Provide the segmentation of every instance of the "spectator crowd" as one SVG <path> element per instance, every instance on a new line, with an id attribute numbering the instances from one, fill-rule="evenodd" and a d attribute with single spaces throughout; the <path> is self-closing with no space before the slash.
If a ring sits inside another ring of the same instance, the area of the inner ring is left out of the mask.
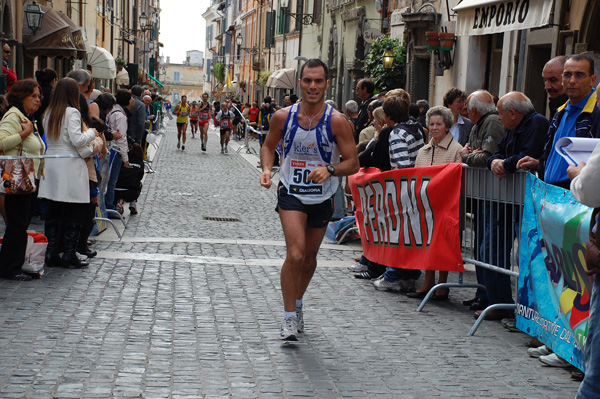
<path id="1" fill-rule="evenodd" d="M 205 152 L 209 120 L 219 129 L 221 153 L 226 155 L 231 134 L 245 129 L 245 123 L 258 130 L 261 145 L 269 131 L 270 119 L 279 106 L 268 96 L 259 108 L 258 102 L 243 105 L 229 100 L 209 104 L 207 94 L 198 102 L 188 103 L 185 96 L 174 106 L 138 85 L 112 93 L 95 89 L 91 71 L 76 69 L 60 80 L 54 70 L 47 68 L 36 71 L 36 79 L 19 79 L 8 73 L 8 94 L 0 98 L 0 149 L 4 155 L 60 155 L 34 161 L 38 189 L 28 194 L 0 196 L 0 209 L 6 225 L 0 256 L 0 275 L 4 278 L 24 281 L 32 278 L 21 270 L 25 258 L 28 226 L 35 212 L 43 216 L 48 244 L 45 259 L 45 267 L 83 268 L 97 254 L 88 245 L 98 206 L 123 213 L 124 202 L 129 203 L 130 215 L 138 213 L 136 200 L 141 192 L 147 132 L 157 129 L 163 108 L 177 116 L 177 149 L 185 150 L 188 122 L 193 136 L 199 134 Z M 542 77 L 549 100 L 550 121 L 544 116 L 546 110 L 535 110 L 529 98 L 522 92 L 512 91 L 498 98 L 484 89 L 469 93 L 459 88 L 450 88 L 443 98 L 443 105 L 430 107 L 426 99 L 412 102 L 410 93 L 400 88 L 377 94 L 374 82 L 366 77 L 356 83 L 356 99 L 344 103 L 346 119 L 352 130 L 361 166 L 389 170 L 460 162 L 474 168 L 487 168 L 500 180 L 520 169 L 535 171 L 547 183 L 569 189 L 585 204 L 598 207 L 597 170 L 598 150 L 588 166 L 570 167 L 554 149 L 554 142 L 563 137 L 600 137 L 600 109 L 598 103 L 594 60 L 586 55 L 556 56 L 545 65 Z M 475 225 L 475 260 L 510 270 L 510 256 L 515 225 L 519 223 L 517 210 L 512 207 L 483 206 L 474 201 L 467 204 Z M 448 272 L 425 271 L 422 286 L 416 287 L 422 271 L 375 263 L 364 255 L 350 268 L 356 278 L 370 280 L 375 289 L 403 293 L 412 298 L 422 299 L 436 284 L 447 283 Z M 477 266 L 477 282 L 486 288 L 478 290 L 472 299 L 462 302 L 479 318 L 488 305 L 514 303 L 510 276 Z M 586 373 L 578 398 L 598 397 L 598 383 L 598 353 L 597 315 L 592 314 L 588 336 Z M 569 364 L 540 343 L 533 342 L 534 346 L 528 353 L 550 366 L 565 367 Z M 484 314 L 487 319 L 501 320 L 505 327 L 514 330 L 514 312 L 495 310 Z M 347 181 L 336 193 L 334 221 L 345 215 L 344 192 L 349 193 Z M 600 279 L 595 276 L 591 308 L 597 310 Z M 449 301 L 449 288 L 440 288 L 431 297 L 437 301 Z M 597 210 L 591 224 L 591 241 L 597 240 Z M 110 158 L 109 173 L 103 174 L 99 165 L 106 156 Z M 599 267 L 598 256 L 590 258 L 588 267 L 594 273 Z M 299 99 L 293 94 L 284 98 L 284 108 L 293 104 Z M 4 45 L 5 56 L 10 47 Z"/>
<path id="2" fill-rule="evenodd" d="M 75 69 L 59 80 L 57 72 L 50 68 L 37 70 L 34 79 L 12 80 L 6 96 L 0 96 L 0 150 L 3 155 L 17 155 L 38 156 L 34 160 L 35 190 L 20 195 L 10 195 L 10 184 L 16 180 L 4 179 L 4 195 L 0 195 L 0 210 L 6 226 L 0 250 L 0 277 L 21 281 L 31 280 L 32 276 L 21 269 L 25 260 L 28 238 L 27 229 L 34 215 L 39 215 L 44 222 L 44 234 L 47 239 L 44 267 L 84 268 L 97 253 L 89 247 L 89 238 L 94 228 L 99 208 L 115 211 L 107 214 L 113 219 L 124 213 L 124 204 L 128 202 L 130 215 L 138 214 L 137 200 L 142 190 L 146 137 L 150 131 L 156 130 L 162 115 L 163 104 L 160 96 L 136 85 L 129 90 L 120 88 L 113 95 L 108 88 L 102 92 L 95 88 L 92 72 L 84 69 Z M 7 161 L 1 160 L 4 174 L 8 175 Z"/>

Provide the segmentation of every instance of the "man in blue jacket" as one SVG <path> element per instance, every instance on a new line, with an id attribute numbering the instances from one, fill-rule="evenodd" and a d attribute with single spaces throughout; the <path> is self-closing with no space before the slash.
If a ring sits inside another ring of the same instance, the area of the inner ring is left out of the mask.
<path id="1" fill-rule="evenodd" d="M 567 162 L 554 150 L 555 144 L 562 137 L 598 137 L 598 126 L 600 122 L 600 111 L 596 106 L 595 88 L 596 76 L 594 72 L 594 60 L 588 56 L 581 54 L 577 54 L 570 57 L 565 63 L 563 73 L 563 85 L 569 98 L 568 102 L 559 108 L 552 121 L 549 129 L 545 148 L 541 160 L 531 156 L 526 156 L 518 162 L 517 167 L 538 171 L 539 176 L 547 183 L 569 189 L 570 181 L 567 175 Z"/>

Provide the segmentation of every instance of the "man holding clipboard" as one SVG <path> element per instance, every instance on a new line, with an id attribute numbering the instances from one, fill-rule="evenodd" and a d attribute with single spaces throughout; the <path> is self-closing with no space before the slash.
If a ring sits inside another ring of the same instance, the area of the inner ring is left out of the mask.
<path id="1" fill-rule="evenodd" d="M 529 156 L 523 158 L 517 163 L 517 168 L 537 170 L 540 177 L 547 183 L 569 189 L 570 181 L 567 175 L 568 162 L 555 149 L 556 142 L 564 137 L 598 137 L 598 125 L 600 121 L 600 111 L 596 106 L 596 99 L 594 86 L 596 81 L 596 76 L 594 72 L 594 60 L 586 55 L 578 54 L 570 57 L 565 63 L 563 73 L 563 85 L 569 98 L 568 102 L 559 108 L 551 123 L 548 133 L 548 138 L 542 158 L 539 160 Z"/>

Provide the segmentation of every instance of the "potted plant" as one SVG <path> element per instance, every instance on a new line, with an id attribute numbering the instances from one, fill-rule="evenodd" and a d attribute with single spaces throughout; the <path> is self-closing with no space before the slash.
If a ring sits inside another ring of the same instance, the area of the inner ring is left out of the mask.
<path id="1" fill-rule="evenodd" d="M 439 34 L 440 46 L 440 50 L 447 50 L 449 51 L 453 49 L 454 43 L 456 39 L 454 33 L 440 32 Z"/>
<path id="2" fill-rule="evenodd" d="M 243 90 L 241 91 L 245 91 L 247 83 L 245 83 L 247 82 L 242 80 L 238 83 L 240 88 Z"/>
<path id="3" fill-rule="evenodd" d="M 440 46 L 440 41 L 439 32 L 432 31 L 428 31 L 426 32 L 425 32 L 427 44 L 427 49 L 430 50 L 435 50 L 439 48 Z"/>
<path id="4" fill-rule="evenodd" d="M 216 79 L 219 83 L 224 81 L 225 75 L 225 67 L 223 63 L 220 62 L 213 65 L 213 73 Z"/>
<path id="5" fill-rule="evenodd" d="M 271 73 L 271 71 L 267 70 L 263 71 L 261 71 L 258 80 L 260 86 L 265 86 L 269 77 L 270 77 Z"/>

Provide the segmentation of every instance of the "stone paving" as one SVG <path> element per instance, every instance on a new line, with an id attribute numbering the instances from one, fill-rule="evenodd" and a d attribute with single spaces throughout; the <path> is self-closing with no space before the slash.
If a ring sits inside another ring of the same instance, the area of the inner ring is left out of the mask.
<path id="1" fill-rule="evenodd" d="M 402 295 L 375 291 L 369 282 L 354 279 L 346 268 L 360 252 L 359 246 L 325 244 L 319 255 L 320 264 L 305 298 L 306 344 L 285 348 L 277 338 L 282 309 L 278 273 L 286 250 L 275 208 L 275 191 L 260 188 L 256 157 L 243 157 L 231 150 L 227 156 L 219 154 L 218 135 L 211 129 L 207 152 L 200 151 L 200 139 L 188 139 L 185 151 L 176 150 L 176 134 L 173 122 L 163 137 L 153 167 L 156 173 L 147 175 L 139 204 L 140 214 L 132 217 L 121 241 L 108 229 L 97 238 L 98 257 L 84 270 L 52 269 L 43 279 L 30 282 L 0 281 L 0 398 L 512 398 L 572 398 L 579 384 L 569 379 L 569 370 L 548 368 L 526 355 L 527 335 L 507 332 L 498 322 L 485 322 L 474 337 L 467 337 L 474 316 L 460 302 L 473 294 L 472 289 L 452 289 L 450 302 L 428 304 L 422 313 L 414 312 L 419 302 Z M 210 221 L 204 217 L 237 218 L 239 222 Z M 474 272 L 466 272 L 464 281 L 474 281 Z M 41 231 L 39 220 L 31 226 Z"/>

